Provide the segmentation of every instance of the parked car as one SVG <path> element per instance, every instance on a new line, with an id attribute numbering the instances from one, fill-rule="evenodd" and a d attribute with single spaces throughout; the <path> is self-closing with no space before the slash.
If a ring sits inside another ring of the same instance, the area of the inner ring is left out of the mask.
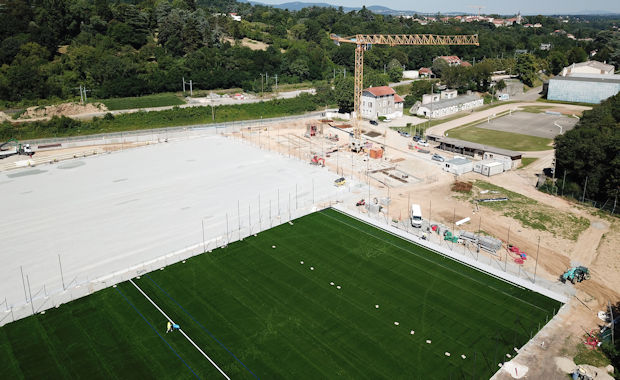
<path id="1" fill-rule="evenodd" d="M 432 159 L 433 160 L 441 162 L 444 162 L 445 160 L 446 159 L 442 156 L 438 154 L 433 154 Z"/>
<path id="2" fill-rule="evenodd" d="M 378 124 L 379 123 L 375 120 L 370 120 L 370 124 L 373 125 L 377 126 Z"/>
<path id="3" fill-rule="evenodd" d="M 411 135 L 407 132 L 401 131 L 399 131 L 399 134 L 404 137 L 409 138 L 410 136 Z"/>
<path id="4" fill-rule="evenodd" d="M 417 135 L 416 134 L 413 138 L 413 140 L 417 142 L 418 141 L 422 139 L 421 136 Z"/>
<path id="5" fill-rule="evenodd" d="M 417 141 L 418 145 L 426 147 L 430 146 L 429 145 L 429 143 L 424 140 L 423 141 L 422 139 Z"/>

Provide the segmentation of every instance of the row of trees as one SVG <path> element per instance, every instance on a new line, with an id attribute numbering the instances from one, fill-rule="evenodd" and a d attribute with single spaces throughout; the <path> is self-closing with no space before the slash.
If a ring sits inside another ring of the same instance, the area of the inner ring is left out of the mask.
<path id="1" fill-rule="evenodd" d="M 591 110 L 584 112 L 583 116 L 573 129 L 555 138 L 556 160 L 556 174 L 558 178 L 558 187 L 563 188 L 564 194 L 571 194 L 577 198 L 591 199 L 602 202 L 608 201 L 610 205 L 616 201 L 620 193 L 620 93 L 596 106 Z"/>
<path id="2" fill-rule="evenodd" d="M 280 83 L 332 79 L 346 71 L 352 73 L 354 61 L 354 45 L 335 46 L 329 38 L 329 33 L 348 35 L 359 33 L 398 33 L 479 34 L 481 46 L 436 46 L 402 47 L 376 46 L 365 52 L 365 70 L 374 75 L 386 74 L 392 80 L 398 79 L 403 67 L 412 68 L 431 66 L 433 58 L 439 55 L 457 55 L 466 60 L 480 62 L 485 58 L 512 57 L 516 49 L 533 50 L 537 70 L 550 66 L 554 70 L 593 49 L 598 49 L 601 60 L 618 61 L 619 32 L 599 31 L 613 22 L 604 19 L 588 24 L 562 24 L 563 28 L 579 36 L 595 38 L 592 42 L 571 40 L 561 35 L 549 34 L 559 24 L 555 18 L 541 18 L 544 28 L 528 29 L 518 26 L 498 29 L 488 23 L 434 23 L 423 26 L 409 19 L 374 14 L 366 9 L 345 13 L 342 9 L 312 7 L 296 12 L 228 0 L 183 0 L 133 3 L 104 0 L 85 1 L 65 0 L 7 0 L 0 10 L 0 100 L 12 102 L 53 97 L 64 98 L 75 96 L 78 84 L 85 85 L 100 97 L 127 96 L 180 89 L 181 77 L 192 79 L 196 88 L 207 89 L 230 87 L 256 88 L 261 73 L 278 74 Z M 456 72 L 448 74 L 449 80 L 463 87 L 481 89 L 487 85 L 484 79 L 462 80 L 463 74 Z M 234 43 L 246 37 L 269 44 L 267 50 L 252 50 Z M 550 52 L 538 50 L 540 42 L 552 43 L 554 49 Z M 226 16 L 225 12 L 236 12 L 244 19 L 239 23 Z M 470 69 L 475 77 L 486 68 Z"/>

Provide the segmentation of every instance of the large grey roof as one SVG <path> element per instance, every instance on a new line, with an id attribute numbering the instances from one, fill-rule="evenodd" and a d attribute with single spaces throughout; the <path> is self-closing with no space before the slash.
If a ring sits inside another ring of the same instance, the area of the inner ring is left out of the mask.
<path id="1" fill-rule="evenodd" d="M 569 76 L 557 76 L 550 79 L 550 82 L 559 80 L 562 81 L 579 81 L 599 83 L 620 83 L 620 75 L 612 74 L 572 74 Z"/>
<path id="2" fill-rule="evenodd" d="M 615 66 L 604 63 L 597 61 L 587 61 L 585 62 L 575 63 L 566 67 L 567 70 L 569 70 L 576 67 L 592 67 L 600 70 L 609 71 L 613 71 Z M 570 74 L 573 75 L 575 74 Z"/>
<path id="3" fill-rule="evenodd" d="M 513 157 L 523 155 L 519 152 L 510 150 L 482 144 L 471 142 L 461 140 L 447 137 L 436 137 L 436 141 L 441 142 L 459 147 L 472 149 L 479 150 L 492 153 L 501 154 L 501 155 Z"/>
<path id="4" fill-rule="evenodd" d="M 477 100 L 481 98 L 476 95 L 464 95 L 451 99 L 445 99 L 434 102 L 423 104 L 419 107 L 425 107 L 431 110 L 436 110 L 466 103 Z"/>

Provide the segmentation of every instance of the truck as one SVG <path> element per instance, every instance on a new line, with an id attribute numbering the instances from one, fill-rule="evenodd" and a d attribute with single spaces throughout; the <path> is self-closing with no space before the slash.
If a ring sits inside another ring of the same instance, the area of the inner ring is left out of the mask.
<path id="1" fill-rule="evenodd" d="M 20 144 L 16 139 L 11 139 L 6 142 L 1 144 L 0 145 L 0 159 L 7 158 L 16 155 L 26 155 L 31 157 L 36 153 L 32 149 L 29 144 Z M 13 143 L 14 147 L 9 149 L 8 145 Z"/>
<path id="2" fill-rule="evenodd" d="M 420 206 L 416 204 L 412 204 L 411 206 L 411 210 L 410 217 L 412 227 L 419 228 L 423 227 L 422 226 L 422 215 Z"/>

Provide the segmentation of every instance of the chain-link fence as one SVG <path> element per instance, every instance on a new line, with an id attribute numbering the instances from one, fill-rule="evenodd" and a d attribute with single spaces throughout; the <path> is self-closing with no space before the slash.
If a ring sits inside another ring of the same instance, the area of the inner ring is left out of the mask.
<path id="1" fill-rule="evenodd" d="M 334 207 L 345 213 L 365 221 L 396 235 L 428 248 L 437 253 L 454 259 L 464 264 L 475 268 L 495 277 L 540 293 L 564 303 L 575 293 L 574 288 L 556 281 L 550 281 L 524 269 L 522 265 L 515 263 L 506 248 L 502 246 L 496 253 L 487 252 L 480 249 L 476 245 L 460 240 L 453 242 L 445 239 L 443 235 L 434 232 L 429 226 L 434 225 L 441 226 L 436 230 L 440 231 L 453 230 L 446 226 L 425 220 L 421 228 L 412 227 L 407 216 L 404 220 L 392 219 L 382 212 L 368 212 L 363 208 L 350 205 L 339 204 Z M 460 231 L 454 233 L 459 236 Z"/>
<path id="2" fill-rule="evenodd" d="M 259 194 L 255 199 L 239 201 L 230 205 L 226 213 L 196 221 L 196 227 L 202 230 L 202 240 L 190 242 L 186 246 L 150 260 L 139 263 L 117 271 L 95 276 L 86 273 L 67 278 L 63 275 L 63 262 L 58 255 L 58 276 L 54 276 L 35 289 L 31 285 L 29 274 L 21 266 L 19 269 L 23 287 L 24 299 L 20 301 L 4 298 L 0 300 L 0 326 L 63 304 L 149 272 L 162 269 L 169 265 L 184 261 L 200 254 L 208 254 L 213 250 L 276 226 L 288 223 L 295 219 L 328 207 L 339 201 L 339 197 L 332 194 L 323 195 L 316 191 L 313 180 L 283 189 L 277 189 L 271 194 Z"/>

